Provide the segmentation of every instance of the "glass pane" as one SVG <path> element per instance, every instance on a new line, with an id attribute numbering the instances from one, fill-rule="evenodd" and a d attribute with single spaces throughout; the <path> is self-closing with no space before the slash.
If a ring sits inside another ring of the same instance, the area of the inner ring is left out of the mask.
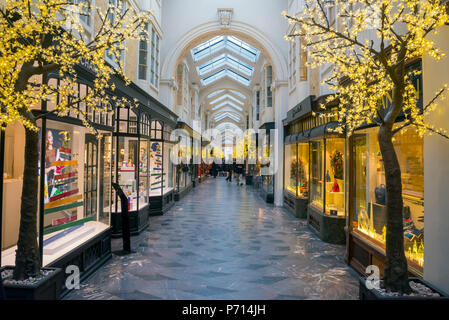
<path id="1" fill-rule="evenodd" d="M 344 177 L 344 163 L 345 159 L 344 155 L 345 145 L 345 139 L 337 138 L 330 138 L 326 140 L 326 175 L 325 179 L 326 183 L 326 214 L 342 216 L 345 216 Z"/>
<path id="2" fill-rule="evenodd" d="M 150 176 L 151 196 L 157 196 L 162 194 L 162 187 L 165 182 L 167 174 L 166 172 L 163 172 L 163 165 L 162 142 L 152 142 L 150 150 Z"/>
<path id="3" fill-rule="evenodd" d="M 142 208 L 149 204 L 149 200 L 149 158 L 148 160 L 149 152 L 149 141 L 142 138 L 140 142 L 139 166 L 139 208 Z"/>
<path id="4" fill-rule="evenodd" d="M 323 207 L 323 167 L 323 141 L 313 141 L 310 143 L 311 163 L 311 190 L 310 203 L 315 206 L 321 211 Z"/>
<path id="5" fill-rule="evenodd" d="M 284 173 L 285 171 L 284 177 L 285 189 L 291 192 L 297 196 L 297 189 L 298 167 L 296 147 L 296 144 L 290 144 L 285 146 L 285 166 Z"/>
<path id="6" fill-rule="evenodd" d="M 308 198 L 309 194 L 309 143 L 299 143 L 298 146 L 298 196 Z"/>
<path id="7" fill-rule="evenodd" d="M 378 128 L 373 128 L 360 132 L 364 134 L 355 138 L 355 171 L 356 192 L 354 202 L 355 207 L 354 214 L 354 229 L 367 235 L 376 240 L 381 244 L 385 244 L 386 236 L 386 212 L 385 171 L 377 137 Z M 423 182 L 424 172 L 423 139 L 412 129 L 404 131 L 402 135 L 395 136 L 394 145 L 401 168 L 402 185 L 403 189 L 404 241 L 405 254 L 410 263 L 422 268 L 424 263 L 424 197 Z"/>
<path id="8" fill-rule="evenodd" d="M 137 152 L 138 140 L 135 138 L 123 137 L 119 137 L 119 144 L 118 148 L 119 152 L 118 173 L 118 183 L 128 198 L 128 211 L 137 211 L 137 195 L 136 176 Z M 120 198 L 118 198 L 117 212 L 121 212 Z"/>

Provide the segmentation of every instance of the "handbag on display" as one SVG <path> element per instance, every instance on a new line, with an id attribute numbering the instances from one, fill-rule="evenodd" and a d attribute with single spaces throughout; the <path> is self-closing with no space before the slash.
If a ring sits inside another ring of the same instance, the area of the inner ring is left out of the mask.
<path id="1" fill-rule="evenodd" d="M 382 184 L 381 186 L 375 188 L 375 195 L 376 203 L 378 204 L 385 205 L 386 203 L 386 190 L 385 185 Z"/>
<path id="2" fill-rule="evenodd" d="M 340 192 L 338 183 L 336 181 L 333 185 L 331 193 L 332 192 Z"/>

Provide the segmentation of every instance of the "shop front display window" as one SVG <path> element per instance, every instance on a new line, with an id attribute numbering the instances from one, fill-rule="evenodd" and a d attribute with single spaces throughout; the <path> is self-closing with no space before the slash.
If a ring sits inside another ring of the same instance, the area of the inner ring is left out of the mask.
<path id="1" fill-rule="evenodd" d="M 322 212 L 323 206 L 323 188 L 324 177 L 323 173 L 324 169 L 324 163 L 323 159 L 324 155 L 324 143 L 323 139 L 318 141 L 310 141 L 310 163 L 311 167 L 310 196 L 310 203 Z"/>
<path id="2" fill-rule="evenodd" d="M 166 142 L 165 141 L 165 146 L 163 154 L 164 154 L 164 170 L 167 174 L 167 184 L 165 188 L 164 189 L 164 193 L 171 192 L 176 184 L 176 176 L 174 172 L 175 170 L 174 165 L 171 160 L 172 159 L 172 155 L 174 148 L 174 144 Z"/>
<path id="3" fill-rule="evenodd" d="M 134 211 L 138 210 L 137 174 L 138 158 L 139 154 L 138 147 L 138 138 L 124 137 L 118 137 L 118 149 L 119 153 L 118 170 L 118 182 L 128 199 L 128 211 Z M 117 212 L 121 212 L 121 205 L 117 205 Z M 118 198 L 118 202 L 120 203 L 120 198 Z"/>
<path id="4" fill-rule="evenodd" d="M 135 212 L 144 209 L 149 203 L 149 142 L 150 126 L 149 117 L 143 112 L 139 112 L 138 108 L 132 109 L 125 107 L 120 107 L 117 111 L 117 118 L 118 130 L 116 139 L 117 157 L 117 182 L 127 197 L 128 201 L 128 212 Z M 116 208 L 116 213 L 121 213 L 121 199 L 115 194 Z"/>
<path id="5" fill-rule="evenodd" d="M 145 138 L 141 138 L 140 141 L 139 169 L 139 209 L 140 209 L 148 205 L 149 201 L 149 185 L 150 181 L 149 174 L 149 139 Z"/>
<path id="6" fill-rule="evenodd" d="M 345 156 L 344 158 L 345 144 L 345 139 L 341 138 L 326 138 L 326 171 L 325 178 L 326 194 L 325 198 L 326 204 L 326 214 L 336 216 L 345 216 L 344 176 Z"/>
<path id="7" fill-rule="evenodd" d="M 156 196 L 162 194 L 163 187 L 166 182 L 167 172 L 163 170 L 163 165 L 162 142 L 151 142 L 150 155 L 150 178 L 151 194 Z"/>
<path id="8" fill-rule="evenodd" d="M 297 167 L 298 169 L 298 183 L 297 188 L 298 192 L 298 196 L 302 198 L 308 198 L 309 194 L 309 142 L 302 143 L 298 143 L 297 153 L 298 153 Z"/>
<path id="9" fill-rule="evenodd" d="M 39 131 L 39 146 L 44 142 L 43 155 L 39 150 L 39 159 L 43 156 L 44 175 L 43 180 L 44 187 L 38 200 L 43 202 L 44 211 L 43 215 L 43 265 L 46 266 L 105 230 L 110 226 L 110 220 L 111 198 L 110 194 L 111 178 L 111 133 L 104 131 L 99 131 L 101 138 L 93 134 L 86 128 L 57 121 L 46 120 L 46 132 Z M 15 265 L 15 254 L 20 218 L 21 183 L 12 183 L 15 173 L 18 181 L 23 181 L 23 156 L 24 142 L 23 128 L 18 127 L 14 129 L 14 152 L 10 154 L 4 153 L 8 162 L 10 157 L 13 162 L 11 179 L 5 179 L 7 186 L 3 206 L 8 209 L 3 211 L 6 230 L 2 243 L 2 264 Z M 13 186 L 17 189 L 15 194 L 8 196 Z"/>
<path id="10" fill-rule="evenodd" d="M 297 196 L 298 178 L 298 161 L 296 144 L 290 144 L 285 146 L 285 157 L 284 161 L 285 165 L 284 173 L 285 189 Z"/>
<path id="11" fill-rule="evenodd" d="M 353 201 L 354 209 L 354 215 L 353 226 L 355 230 L 368 236 L 382 246 L 386 240 L 386 202 L 385 171 L 377 137 L 378 127 L 356 132 L 353 139 L 354 148 L 355 192 Z M 404 241 L 405 255 L 410 262 L 422 268 L 424 263 L 424 159 L 423 140 L 414 129 L 409 129 L 400 134 L 395 135 L 393 142 L 401 168 L 403 208 Z"/>

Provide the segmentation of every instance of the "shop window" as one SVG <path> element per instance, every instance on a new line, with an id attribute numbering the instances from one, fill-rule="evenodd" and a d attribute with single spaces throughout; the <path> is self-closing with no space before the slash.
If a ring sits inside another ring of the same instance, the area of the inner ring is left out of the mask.
<path id="1" fill-rule="evenodd" d="M 14 265 L 14 249 L 6 250 L 17 245 L 20 222 L 20 215 L 21 199 L 23 183 L 24 158 L 25 140 L 25 128 L 17 121 L 7 126 L 4 133 L 4 165 L 2 211 L 2 236 L 1 240 L 2 258 L 2 264 L 10 264 Z M 11 255 L 9 259 L 7 255 Z"/>
<path id="2" fill-rule="evenodd" d="M 284 171 L 285 173 L 284 177 L 285 189 L 291 192 L 297 196 L 298 176 L 298 160 L 296 144 L 285 145 L 285 167 Z"/>
<path id="3" fill-rule="evenodd" d="M 353 223 L 354 229 L 365 234 L 381 245 L 385 245 L 386 235 L 386 218 L 385 171 L 377 138 L 378 128 L 373 128 L 360 131 L 354 136 L 354 157 L 355 191 L 353 200 L 354 210 L 354 219 Z M 411 129 L 396 135 L 393 142 L 401 168 L 401 175 L 403 192 L 404 240 L 405 255 L 412 264 L 422 268 L 424 263 L 424 173 L 423 138 L 419 136 L 415 130 Z"/>
<path id="4" fill-rule="evenodd" d="M 310 193 L 310 203 L 321 211 L 323 207 L 323 183 L 324 179 L 323 178 L 324 163 L 323 159 L 324 143 L 322 139 L 318 141 L 310 141 L 310 154 L 311 170 Z"/>
<path id="5" fill-rule="evenodd" d="M 339 138 L 326 138 L 326 171 L 325 178 L 326 194 L 325 198 L 326 204 L 326 214 L 331 215 L 345 216 L 344 175 L 344 170 L 345 162 L 344 156 L 345 152 L 345 139 Z"/>
<path id="6" fill-rule="evenodd" d="M 139 209 L 141 209 L 148 205 L 149 201 L 150 180 L 149 171 L 149 145 L 150 141 L 146 138 L 141 138 L 140 141 L 139 164 Z"/>
<path id="7" fill-rule="evenodd" d="M 47 120 L 47 129 L 43 136 L 40 130 L 39 145 L 44 138 L 45 147 L 43 156 L 45 160 L 43 164 L 45 173 L 43 177 L 44 187 L 40 192 L 38 201 L 42 201 L 44 205 L 43 219 L 44 231 L 43 265 L 46 266 L 105 230 L 109 227 L 110 207 L 110 144 L 111 134 L 105 131 L 100 131 L 104 138 L 98 139 L 90 134 L 89 130 L 83 127 L 68 124 L 63 122 Z M 4 184 L 3 214 L 5 231 L 2 243 L 2 260 L 4 264 L 15 265 L 15 253 L 18 236 L 20 216 L 20 207 L 23 176 L 23 149 L 20 145 L 24 146 L 24 131 L 22 126 L 7 128 L 14 140 L 14 152 L 5 154 L 6 159 L 12 158 L 13 164 L 10 178 L 5 179 Z M 13 195 L 8 193 L 14 191 Z M 21 150 L 22 154 L 17 153 Z"/>
<path id="8" fill-rule="evenodd" d="M 309 194 L 309 142 L 303 143 L 298 143 L 298 152 L 297 150 L 298 156 L 297 164 L 298 172 L 298 183 L 297 188 L 299 197 L 308 198 Z"/>

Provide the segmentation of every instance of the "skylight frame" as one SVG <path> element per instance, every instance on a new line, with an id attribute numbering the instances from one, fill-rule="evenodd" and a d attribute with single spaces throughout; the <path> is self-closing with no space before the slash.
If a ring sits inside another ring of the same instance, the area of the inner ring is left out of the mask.
<path id="1" fill-rule="evenodd" d="M 213 111 L 218 110 L 218 109 L 223 107 L 230 106 L 241 112 L 243 112 L 243 108 L 240 107 L 231 102 L 232 101 L 227 100 L 215 106 L 211 109 Z"/>
<path id="2" fill-rule="evenodd" d="M 227 93 L 223 95 L 208 103 L 211 105 L 214 105 L 223 100 L 224 99 L 230 99 L 234 102 L 238 103 L 239 105 L 244 106 L 245 104 L 244 102 L 240 100 L 228 93 Z"/>
<path id="3" fill-rule="evenodd" d="M 206 77 L 201 79 L 202 86 L 206 86 L 227 76 L 228 77 L 248 87 L 250 86 L 251 82 L 251 80 L 228 68 L 224 68 Z"/>
<path id="4" fill-rule="evenodd" d="M 239 122 L 241 121 L 240 117 L 229 112 L 225 112 L 225 113 L 219 115 L 215 117 L 214 118 L 216 122 L 220 121 L 228 117 L 233 120 L 237 122 Z"/>
<path id="5" fill-rule="evenodd" d="M 238 91 L 236 90 L 230 89 L 229 91 L 239 97 L 245 100 L 247 99 L 247 97 Z"/>
<path id="6" fill-rule="evenodd" d="M 232 36 L 217 36 L 195 47 L 191 51 L 192 57 L 194 62 L 198 62 L 215 53 L 223 49 L 227 49 L 233 52 L 243 58 L 253 63 L 256 63 L 260 55 L 260 50 L 250 45 L 244 41 L 236 37 Z"/>
<path id="7" fill-rule="evenodd" d="M 202 64 L 197 67 L 197 71 L 199 76 L 204 76 L 204 75 L 226 66 L 233 68 L 244 75 L 250 77 L 252 77 L 254 73 L 254 67 L 235 57 L 227 53 L 223 53 L 213 58 Z"/>
<path id="8" fill-rule="evenodd" d="M 207 98 L 210 99 L 226 91 L 225 89 L 221 89 L 217 90 L 214 92 L 208 95 Z"/>

